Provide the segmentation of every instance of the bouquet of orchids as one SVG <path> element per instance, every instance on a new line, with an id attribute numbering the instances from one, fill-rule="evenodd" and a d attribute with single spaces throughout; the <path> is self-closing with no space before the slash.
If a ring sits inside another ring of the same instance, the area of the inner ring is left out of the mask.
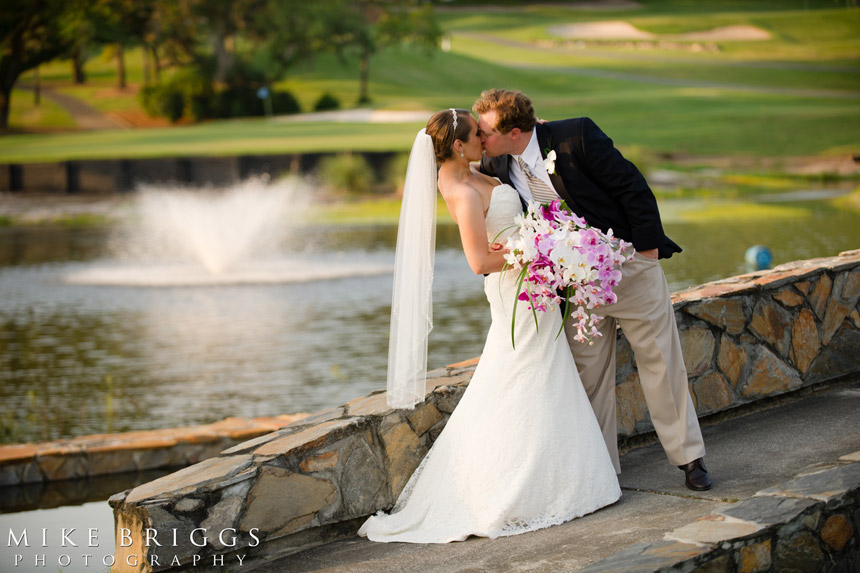
<path id="1" fill-rule="evenodd" d="M 520 232 L 508 238 L 505 270 L 514 269 L 518 271 L 517 301 L 528 301 L 537 326 L 537 311 L 545 312 L 567 300 L 562 326 L 569 320 L 573 320 L 577 331 L 575 341 L 593 343 L 593 338 L 601 336 L 596 327 L 603 317 L 593 312 L 602 306 L 614 303 L 618 299 L 612 289 L 621 279 L 620 265 L 633 257 L 632 244 L 613 237 L 612 229 L 605 233 L 588 225 L 584 219 L 573 214 L 563 201 L 541 204 L 530 200 L 526 213 L 517 216 L 515 222 Z M 516 306 L 515 302 L 512 323 L 512 341 L 513 345 Z"/>

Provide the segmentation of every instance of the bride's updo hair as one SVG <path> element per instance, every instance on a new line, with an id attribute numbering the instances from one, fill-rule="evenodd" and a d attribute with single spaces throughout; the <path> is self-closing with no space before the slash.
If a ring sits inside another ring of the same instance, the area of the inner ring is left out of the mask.
<path id="1" fill-rule="evenodd" d="M 470 140 L 471 131 L 470 112 L 465 109 L 447 109 L 436 113 L 429 119 L 425 131 L 432 138 L 437 164 L 440 164 L 454 155 L 453 144 L 456 139 L 466 142 Z M 453 121 L 455 112 L 459 121 L 455 130 L 453 127 Z"/>

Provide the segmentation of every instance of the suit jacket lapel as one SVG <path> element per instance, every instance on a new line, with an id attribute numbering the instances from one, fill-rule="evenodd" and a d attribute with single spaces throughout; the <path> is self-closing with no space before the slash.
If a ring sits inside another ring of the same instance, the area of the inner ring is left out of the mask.
<path id="1" fill-rule="evenodd" d="M 559 196 L 566 201 L 568 205 L 571 209 L 575 210 L 575 204 L 572 197 L 568 192 L 561 177 L 556 169 L 554 173 L 548 173 L 550 180 Z M 551 139 L 549 129 L 542 124 L 536 124 L 535 128 L 541 155 L 544 160 L 547 154 L 550 149 L 554 149 L 551 145 Z"/>
<path id="2" fill-rule="evenodd" d="M 515 187 L 512 179 L 510 175 L 510 165 L 512 159 L 510 155 L 504 155 L 493 158 L 495 168 L 495 175 L 502 183 L 510 185 L 511 187 Z M 522 207 L 524 212 L 527 211 L 528 206 L 524 198 L 518 193 Z"/>
<path id="3" fill-rule="evenodd" d="M 512 186 L 513 184 L 510 174 L 510 165 L 511 155 L 502 155 L 497 158 L 498 166 L 496 173 L 497 177 L 499 177 L 502 182 Z"/>

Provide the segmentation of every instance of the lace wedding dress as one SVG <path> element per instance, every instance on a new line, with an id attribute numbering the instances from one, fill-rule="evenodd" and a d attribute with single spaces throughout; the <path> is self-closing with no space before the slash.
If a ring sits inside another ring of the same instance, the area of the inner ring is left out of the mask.
<path id="1" fill-rule="evenodd" d="M 616 475 L 597 422 L 583 388 L 564 334 L 556 338 L 562 319 L 560 312 L 538 313 L 539 331 L 525 302 L 518 305 L 514 349 L 511 342 L 511 313 L 515 298 L 517 272 L 493 273 L 485 278 L 485 291 L 491 307 L 492 321 L 481 358 L 466 392 L 430 451 L 410 479 L 390 514 L 379 513 L 366 520 L 358 534 L 381 542 L 443 543 L 465 539 L 471 535 L 494 538 L 545 528 L 587 514 L 618 500 L 621 494 Z M 516 190 L 506 184 L 494 188 L 486 218 L 488 240 L 513 224 L 514 217 L 523 210 Z M 496 241 L 503 242 L 515 229 L 509 229 Z"/>

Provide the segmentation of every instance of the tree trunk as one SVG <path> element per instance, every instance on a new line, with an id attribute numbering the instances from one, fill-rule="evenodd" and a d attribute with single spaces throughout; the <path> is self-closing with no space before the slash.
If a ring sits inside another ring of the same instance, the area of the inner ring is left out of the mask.
<path id="1" fill-rule="evenodd" d="M 161 69 L 157 46 L 153 44 L 151 47 L 152 53 L 153 71 L 154 79 L 156 83 L 160 82 L 160 73 Z"/>
<path id="2" fill-rule="evenodd" d="M 226 82 L 234 63 L 234 54 L 232 53 L 229 39 L 218 31 L 213 34 L 212 40 L 212 44 L 216 65 L 216 69 L 214 79 L 214 84 L 222 84 Z"/>
<path id="3" fill-rule="evenodd" d="M 143 83 L 145 86 L 150 84 L 150 54 L 146 44 L 143 44 L 142 49 L 142 60 Z"/>
<path id="4" fill-rule="evenodd" d="M 0 129 L 7 129 L 9 117 L 11 96 L 11 84 L 9 87 L 5 86 L 0 87 Z"/>
<path id="5" fill-rule="evenodd" d="M 358 103 L 366 103 L 370 101 L 368 90 L 370 55 L 369 50 L 365 49 L 362 52 L 360 60 L 360 82 Z"/>
<path id="6" fill-rule="evenodd" d="M 116 45 L 117 70 L 118 80 L 118 88 L 122 90 L 126 89 L 127 85 L 126 78 L 126 72 L 124 58 L 124 47 L 121 43 Z"/>
<path id="7" fill-rule="evenodd" d="M 39 107 L 40 103 L 41 82 L 40 73 L 40 67 L 36 66 L 34 70 L 34 105 Z"/>
<path id="8" fill-rule="evenodd" d="M 74 82 L 75 84 L 80 85 L 84 84 L 86 80 L 86 76 L 84 68 L 85 61 L 84 57 L 85 47 L 84 45 L 79 45 L 74 48 L 72 55 L 72 62 Z"/>

